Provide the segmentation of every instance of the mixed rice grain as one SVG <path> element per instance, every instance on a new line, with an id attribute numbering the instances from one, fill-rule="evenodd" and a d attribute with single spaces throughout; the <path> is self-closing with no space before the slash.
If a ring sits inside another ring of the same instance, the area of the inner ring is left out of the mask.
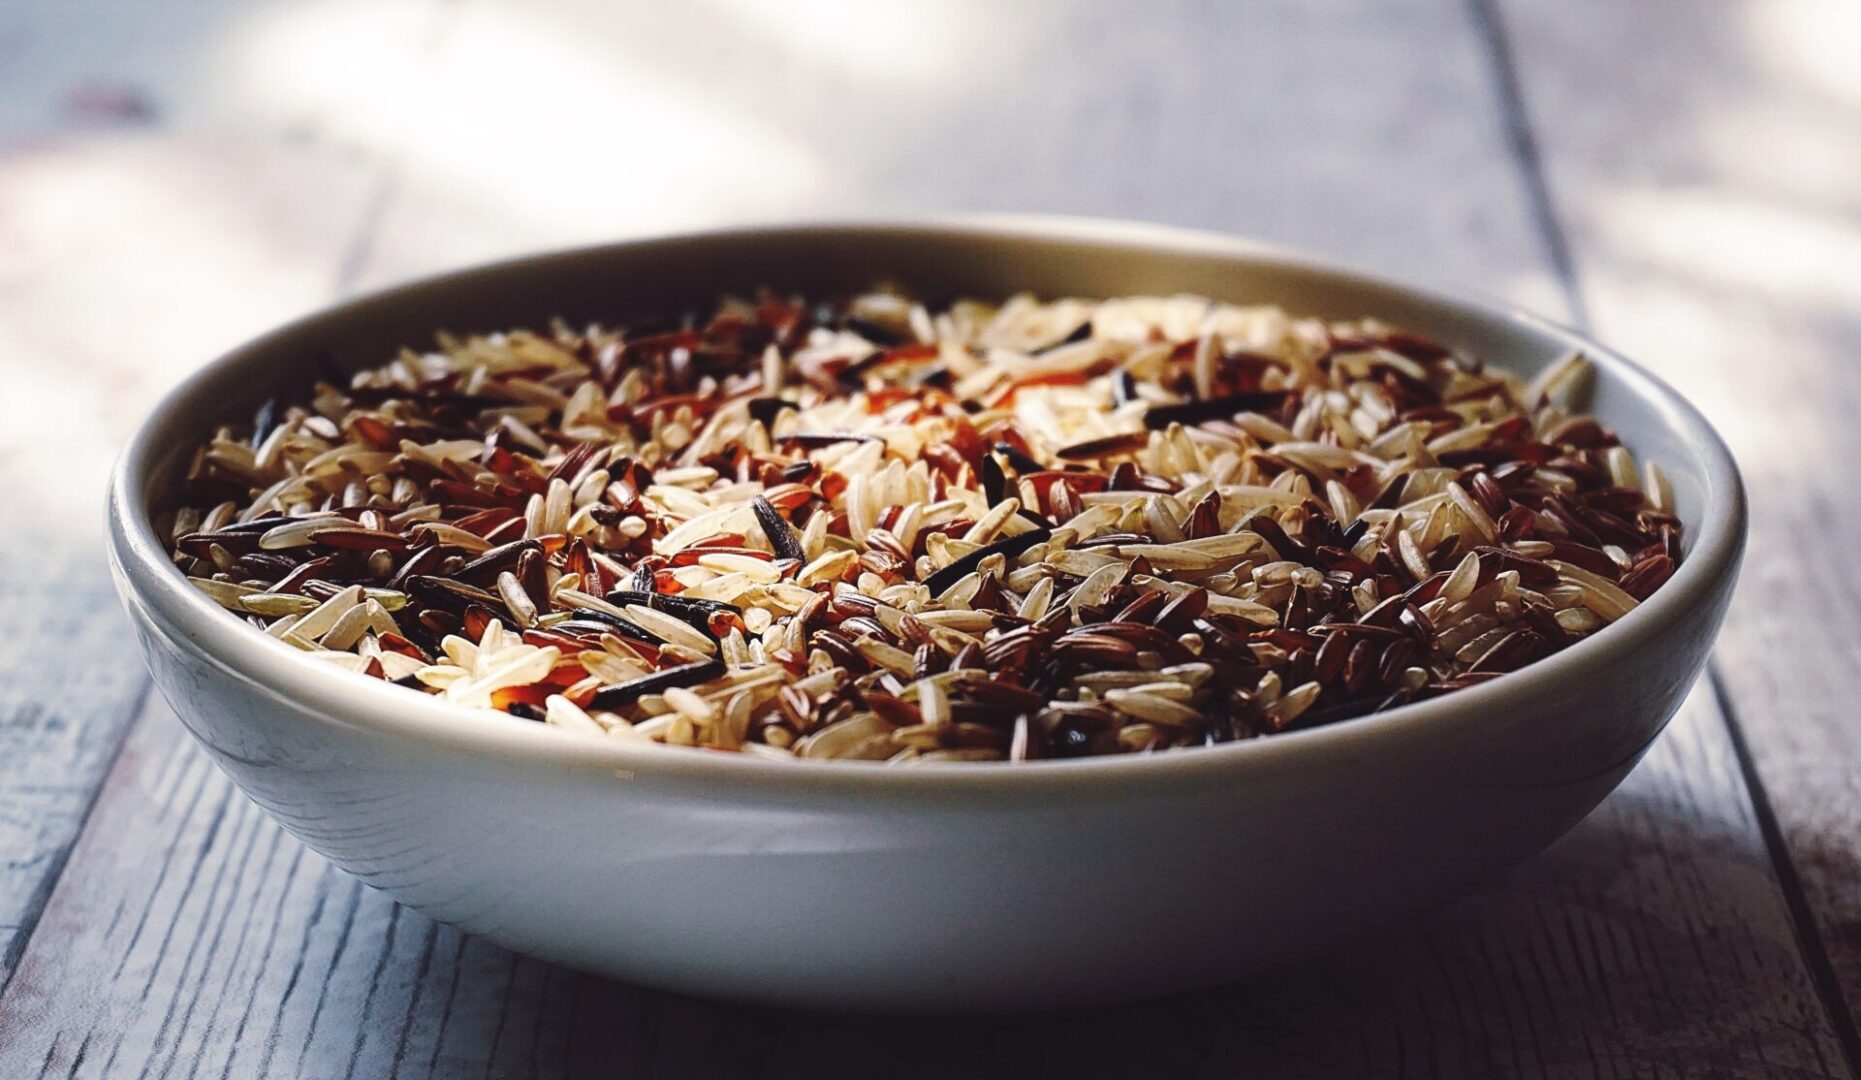
<path id="1" fill-rule="evenodd" d="M 658 324 L 448 337 L 288 404 L 267 402 L 250 428 L 222 428 L 193 456 L 188 503 L 163 518 L 176 563 L 212 599 L 268 634 L 334 665 L 467 705 L 612 738 L 796 757 L 916 763 L 1059 758 L 1214 744 L 1335 722 L 1474 685 L 1556 652 L 1626 614 L 1674 573 L 1682 540 L 1667 479 L 1573 406 L 1588 373 L 1580 355 L 1561 358 L 1529 384 L 1448 347 L 1373 321 L 1336 323 L 1188 297 L 954 303 L 937 311 L 896 292 L 819 305 L 769 296 Z"/>

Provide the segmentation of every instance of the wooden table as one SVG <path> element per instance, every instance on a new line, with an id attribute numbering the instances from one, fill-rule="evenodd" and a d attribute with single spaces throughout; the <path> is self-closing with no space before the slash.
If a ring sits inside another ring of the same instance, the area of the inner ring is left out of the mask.
<path id="1" fill-rule="evenodd" d="M 1850 0 L 1273 2 L 1230 6 L 828 3 L 362 0 L 245 4 L 224 0 L 0 0 L 0 491 L 0 605 L 11 621 L 0 665 L 0 1077 L 983 1075 L 1782 1077 L 1853 1076 L 1861 1059 L 1861 729 L 1852 712 L 1861 600 L 1853 550 L 1861 513 L 1848 473 L 1861 442 L 1861 132 L 1861 5 Z M 525 959 L 430 922 L 355 884 L 283 834 L 209 767 L 150 688 L 106 576 L 99 535 L 101 480 L 116 445 L 163 388 L 209 356 L 270 324 L 359 289 L 492 254 L 725 220 L 941 210 L 1031 209 L 1163 220 L 1301 244 L 1407 277 L 1467 285 L 1584 324 L 1657 370 L 1703 406 L 1734 444 L 1751 484 L 1756 519 L 1743 585 L 1708 678 L 1624 788 L 1551 851 L 1457 906 L 1312 965 L 1176 1000 L 990 1025 L 859 1020 L 748 1011 L 631 989 Z"/>

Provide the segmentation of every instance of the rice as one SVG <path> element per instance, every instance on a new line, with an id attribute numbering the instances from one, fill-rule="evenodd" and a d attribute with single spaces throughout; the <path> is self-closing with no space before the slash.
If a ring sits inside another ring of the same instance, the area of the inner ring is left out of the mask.
<path id="1" fill-rule="evenodd" d="M 1682 550 L 1670 481 L 1575 406 L 1589 371 L 1580 354 L 1559 357 L 1529 384 L 1451 348 L 1371 320 L 1337 323 L 1187 297 L 955 303 L 935 311 L 898 292 L 875 292 L 833 304 L 767 295 L 666 321 L 452 337 L 286 403 L 267 402 L 252 428 L 221 427 L 195 453 L 186 501 L 159 522 L 179 568 L 212 600 L 256 628 L 338 666 L 460 703 L 590 735 L 755 754 L 925 764 L 1146 752 L 1240 740 L 1361 716 L 1476 684 L 1554 653 L 1624 616 L 1672 576 Z"/>

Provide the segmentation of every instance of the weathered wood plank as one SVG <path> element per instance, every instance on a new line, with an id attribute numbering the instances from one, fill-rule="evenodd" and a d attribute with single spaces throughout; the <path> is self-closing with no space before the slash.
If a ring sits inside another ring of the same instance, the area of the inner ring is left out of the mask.
<path id="1" fill-rule="evenodd" d="M 1840 1055 L 1801 962 L 1720 718 L 1703 694 L 1616 798 L 1553 852 L 1465 904 L 1324 964 L 1173 1002 L 989 1028 L 940 1024 L 934 1038 L 891 1027 L 727 1009 L 583 979 L 433 926 L 335 874 L 279 833 L 211 771 L 154 703 L 120 760 L 0 1007 L 0 1076 L 49 1068 L 78 1075 L 575 1075 L 597 1065 L 648 1075 L 830 1072 L 1229 1075 L 1247 1068 L 1284 1075 L 1841 1075 Z M 1086 8 L 956 7 L 936 16 L 889 16 L 899 48 L 851 48 L 835 20 L 801 11 L 769 24 L 750 13 L 731 27 L 646 4 L 610 11 L 478 3 L 440 40 L 432 92 L 391 123 L 371 118 L 369 94 L 330 98 L 271 88 L 365 152 L 395 149 L 381 231 L 361 251 L 367 281 L 520 247 L 749 215 L 1039 206 L 1218 226 L 1323 248 L 1412 276 L 1469 280 L 1539 307 L 1557 307 L 1556 278 L 1506 148 L 1482 42 L 1460 5 L 1162 9 L 1146 20 Z M 700 125 L 691 160 L 648 153 L 686 121 Z M 537 155 L 512 155 L 508 130 L 520 118 Z M 313 43 L 323 25 L 309 8 L 292 26 Z M 342 7 L 345 40 L 365 34 L 357 9 Z"/>
<path id="2" fill-rule="evenodd" d="M 1854 724 L 1855 648 L 1861 609 L 1849 540 L 1861 526 L 1861 508 L 1845 464 L 1861 455 L 1861 430 L 1852 421 L 1861 397 L 1861 179 L 1861 80 L 1848 52 L 1861 30 L 1861 7 L 1848 3 L 1719 1 L 1675 10 L 1649 5 L 1507 3 L 1504 8 L 1520 61 L 1527 105 L 1540 133 L 1552 196 L 1570 230 L 1574 265 L 1600 332 L 1659 371 L 1699 402 L 1728 438 L 1747 475 L 1753 510 L 1750 552 L 1715 665 L 1787 845 L 1780 869 L 1801 882 L 1810 949 L 1828 951 L 1825 992 L 1841 1021 L 1853 1068 L 1861 1064 L 1861 772 L 1861 729 Z"/>
<path id="3" fill-rule="evenodd" d="M 195 141 L 126 147 L 51 146 L 13 155 L 0 164 L 0 203 L 20 212 L 0 222 L 0 350 L 22 358 L 0 410 L 0 487 L 7 491 L 9 528 L 0 539 L 0 601 L 12 621 L 13 645 L 0 654 L 0 682 L 8 688 L 0 722 L 0 982 L 12 965 L 18 930 L 29 927 L 147 681 L 108 580 L 100 539 L 98 504 L 108 463 L 138 404 L 146 405 L 159 385 L 222 346 L 316 300 L 318 292 L 302 292 L 251 262 L 249 251 L 201 249 L 229 238 L 216 228 L 192 237 L 171 219 L 174 231 L 148 228 L 143 217 L 170 214 L 166 200 L 120 200 L 77 227 L 43 228 L 60 213 L 60 189 L 192 175 L 184 184 L 204 180 L 195 197 L 218 199 L 229 233 L 254 226 L 253 217 L 294 196 L 286 185 L 274 185 L 252 202 L 232 197 L 230 177 L 202 178 L 217 158 L 251 176 L 261 156 Z M 195 327 L 168 329 L 176 313 L 200 304 L 198 292 L 223 295 L 238 290 L 240 331 L 213 328 L 236 320 L 212 315 Z M 123 295 L 114 277 L 147 259 L 151 289 L 140 297 Z M 275 160 L 256 171 L 296 176 L 308 183 L 307 162 Z M 194 245 L 191 255 L 172 255 L 171 244 Z"/>
<path id="4" fill-rule="evenodd" d="M 6 529 L 0 532 L 0 606 L 9 614 L 10 644 L 0 655 L 0 973 L 4 985 L 148 683 L 108 580 L 101 543 L 100 495 L 117 445 L 163 388 L 219 350 L 328 298 L 375 168 L 366 155 L 312 138 L 284 139 L 281 123 L 205 130 L 175 123 L 174 115 L 218 108 L 209 98 L 227 89 L 192 81 L 212 61 L 213 31 L 233 32 L 239 6 L 221 1 L 156 6 L 80 3 L 0 8 L 0 189 L 0 356 L 4 356 L 6 393 L 0 396 L 0 489 L 7 493 Z"/>
<path id="5" fill-rule="evenodd" d="M 111 608 L 115 603 L 95 549 L 74 555 L 61 551 L 56 535 L 12 537 L 0 545 L 0 606 L 17 613 L 18 643 L 0 666 L 9 699 L 0 709 L 0 983 L 8 977 L 78 833 L 93 796 L 126 727 L 122 718 L 133 712 L 148 689 L 147 673 L 132 659 L 133 641 Z M 98 618 L 100 607 L 113 617 Z"/>

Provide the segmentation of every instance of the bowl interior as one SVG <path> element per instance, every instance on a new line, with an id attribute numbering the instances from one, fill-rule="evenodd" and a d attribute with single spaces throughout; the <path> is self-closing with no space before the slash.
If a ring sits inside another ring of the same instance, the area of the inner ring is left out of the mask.
<path id="1" fill-rule="evenodd" d="M 119 560 L 137 563 L 170 612 L 186 607 L 190 621 L 212 616 L 216 634 L 246 631 L 179 579 L 151 525 L 152 512 L 172 496 L 194 445 L 217 422 L 245 420 L 266 397 L 301 395 L 312 380 L 382 363 L 403 347 L 426 348 L 438 329 L 464 333 L 543 325 L 550 319 L 615 321 L 704 305 L 721 293 L 752 294 L 759 286 L 816 296 L 847 293 L 890 280 L 929 300 L 1030 292 L 1046 297 L 1192 293 L 1238 303 L 1276 303 L 1292 312 L 1343 318 L 1374 316 L 1527 374 L 1580 347 L 1599 367 L 1590 407 L 1644 461 L 1657 460 L 1669 474 L 1687 531 L 1689 557 L 1671 582 L 1625 621 L 1525 671 L 1578 663 L 1583 654 L 1697 596 L 1702 585 L 1733 570 L 1743 535 L 1742 494 L 1731 458 L 1704 418 L 1665 385 L 1614 354 L 1543 320 L 1382 280 L 1245 242 L 1170 229 L 1047 222 L 997 222 L 953 225 L 811 226 L 744 230 L 625 243 L 521 259 L 429 279 L 353 301 L 294 323 L 230 353 L 193 376 L 166 399 L 124 452 L 114 491 Z M 1477 688 L 1384 714 L 1370 722 L 1382 725 L 1406 710 L 1440 710 L 1443 701 L 1472 705 L 1521 675 L 1516 673 Z M 402 695 L 357 676 L 327 672 L 317 665 L 316 679 L 367 682 L 375 693 Z M 1255 742 L 1281 743 L 1365 723 L 1360 720 Z M 247 633 L 259 646 L 289 647 Z M 1197 754 L 1245 749 L 1252 743 Z"/>

